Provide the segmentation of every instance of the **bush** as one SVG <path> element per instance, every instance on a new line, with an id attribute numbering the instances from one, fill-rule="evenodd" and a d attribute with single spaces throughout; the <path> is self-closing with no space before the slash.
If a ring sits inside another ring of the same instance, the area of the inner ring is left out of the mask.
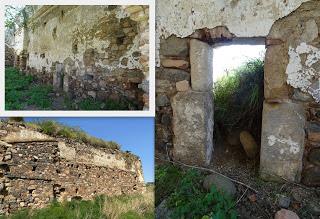
<path id="1" fill-rule="evenodd" d="M 253 59 L 233 71 L 229 72 L 229 75 L 222 78 L 214 84 L 214 94 L 215 116 L 215 120 L 219 127 L 223 127 L 228 131 L 238 128 L 246 129 L 250 130 L 254 133 L 260 133 L 259 127 L 261 127 L 261 121 L 263 100 L 264 96 L 263 92 L 264 88 L 264 64 L 262 60 L 258 59 Z"/>
<path id="2" fill-rule="evenodd" d="M 231 219 L 236 218 L 237 215 L 235 210 L 233 209 L 234 203 L 232 199 L 226 195 L 221 193 L 212 185 L 210 192 L 206 193 L 202 187 L 202 177 L 198 171 L 190 169 L 184 175 L 181 181 L 177 186 L 173 194 L 170 196 L 168 201 L 169 207 L 173 208 L 172 219 L 189 218 L 194 218 Z"/>

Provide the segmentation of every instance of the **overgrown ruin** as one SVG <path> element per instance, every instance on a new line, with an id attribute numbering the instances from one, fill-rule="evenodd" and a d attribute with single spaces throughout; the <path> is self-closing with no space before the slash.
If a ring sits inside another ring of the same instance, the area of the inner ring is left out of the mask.
<path id="1" fill-rule="evenodd" d="M 214 104 L 212 96 L 212 53 L 211 45 L 220 42 L 224 42 L 244 38 L 249 39 L 264 38 L 267 50 L 265 60 L 264 75 L 264 100 L 260 156 L 260 176 L 267 180 L 286 180 L 303 183 L 310 186 L 320 186 L 319 150 L 320 142 L 320 55 L 320 2 L 315 0 L 307 1 L 300 0 L 290 1 L 275 0 L 271 1 L 226 1 L 218 3 L 214 1 L 188 1 L 184 2 L 164 0 L 157 3 L 157 31 L 158 35 L 156 81 L 156 148 L 158 153 L 184 163 L 204 166 L 211 163 L 214 152 L 214 117 L 213 112 Z"/>
<path id="2" fill-rule="evenodd" d="M 22 123 L 1 122 L 0 127 L 0 157 L 1 161 L 0 166 L 0 214 L 6 214 L 14 212 L 19 209 L 28 208 L 43 208 L 54 200 L 62 201 L 76 199 L 83 199 L 88 200 L 100 195 L 114 196 L 115 195 L 139 193 L 145 190 L 141 162 L 138 157 L 130 153 L 121 151 L 116 149 L 98 148 L 70 139 L 52 137 L 39 132 Z"/>
<path id="3" fill-rule="evenodd" d="M 46 5 L 42 6 L 26 6 L 25 11 L 24 24 L 17 30 L 6 32 L 6 66 L 14 66 L 27 74 L 36 76 L 39 82 L 52 85 L 56 93 L 63 92 L 76 101 L 87 98 L 91 98 L 102 101 L 108 100 L 132 102 L 138 110 L 148 109 L 149 103 L 149 62 L 149 9 L 147 5 L 117 6 L 112 5 L 90 6 L 71 5 L 73 6 Z"/>

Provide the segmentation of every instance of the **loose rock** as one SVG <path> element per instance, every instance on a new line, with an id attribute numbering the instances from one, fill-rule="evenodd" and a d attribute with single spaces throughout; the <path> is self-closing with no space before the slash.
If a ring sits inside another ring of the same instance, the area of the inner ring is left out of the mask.
<path id="1" fill-rule="evenodd" d="M 240 141 L 246 153 L 249 158 L 253 158 L 257 155 L 258 151 L 258 146 L 255 140 L 252 135 L 248 132 L 246 131 L 242 131 L 240 134 Z"/>
<path id="2" fill-rule="evenodd" d="M 283 209 L 282 209 L 275 214 L 275 219 L 299 219 L 298 215 L 295 213 L 289 210 Z"/>
<path id="3" fill-rule="evenodd" d="M 280 196 L 278 200 L 278 203 L 279 207 L 284 208 L 288 208 L 290 206 L 291 200 L 289 197 L 284 196 Z"/>
<path id="4" fill-rule="evenodd" d="M 233 182 L 227 178 L 219 175 L 217 174 L 213 174 L 206 176 L 203 183 L 203 187 L 208 191 L 210 190 L 213 185 L 220 191 L 231 196 L 234 196 L 236 193 L 236 188 Z"/>

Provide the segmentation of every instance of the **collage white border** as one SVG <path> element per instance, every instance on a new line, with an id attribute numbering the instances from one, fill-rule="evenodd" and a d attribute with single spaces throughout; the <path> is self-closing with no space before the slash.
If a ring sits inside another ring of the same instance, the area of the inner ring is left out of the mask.
<path id="1" fill-rule="evenodd" d="M 153 0 L 1 0 L 0 5 L 0 61 L 0 90 L 1 88 L 0 97 L 0 116 L 3 117 L 15 116 L 22 117 L 155 117 L 155 1 Z M 5 111 L 5 76 L 4 72 L 5 68 L 5 49 L 4 22 L 5 18 L 4 17 L 5 5 L 149 5 L 149 111 Z"/>

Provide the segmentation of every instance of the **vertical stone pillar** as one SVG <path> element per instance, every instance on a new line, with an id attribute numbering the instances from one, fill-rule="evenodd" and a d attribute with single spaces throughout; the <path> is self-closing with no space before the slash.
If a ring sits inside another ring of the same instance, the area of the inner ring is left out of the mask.
<path id="1" fill-rule="evenodd" d="M 278 180 L 282 178 L 292 181 L 300 182 L 302 167 L 302 159 L 304 151 L 305 135 L 304 127 L 306 122 L 304 108 L 302 104 L 292 103 L 271 104 L 265 102 L 263 108 L 263 114 L 261 142 L 260 173 L 261 177 L 267 180 Z"/>
<path id="2" fill-rule="evenodd" d="M 211 46 L 204 42 L 195 39 L 191 39 L 190 42 L 190 53 L 191 75 L 191 82 L 192 90 L 205 92 L 210 91 L 211 93 L 213 86 L 213 76 L 212 78 L 213 70 L 212 72 L 213 63 L 212 59 L 213 55 L 213 50 Z"/>
<path id="3" fill-rule="evenodd" d="M 212 80 L 212 48 L 206 43 L 193 39 L 192 39 L 190 43 L 191 82 L 192 90 L 188 90 L 183 92 L 179 92 L 172 98 L 173 120 L 173 127 L 174 137 L 173 141 L 174 145 L 174 158 L 183 162 L 186 163 L 198 165 L 209 165 L 211 160 L 213 148 L 213 129 L 214 125 L 213 114 L 213 98 L 212 89 L 213 85 Z"/>

